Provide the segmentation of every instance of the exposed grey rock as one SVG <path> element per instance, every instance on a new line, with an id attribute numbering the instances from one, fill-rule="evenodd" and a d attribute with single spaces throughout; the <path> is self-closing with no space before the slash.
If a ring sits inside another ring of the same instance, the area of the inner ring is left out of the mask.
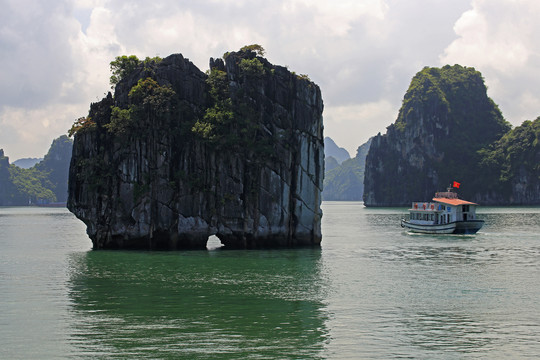
<path id="1" fill-rule="evenodd" d="M 311 246 L 320 244 L 322 212 L 320 208 L 324 169 L 323 126 L 322 117 L 323 103 L 319 87 L 304 77 L 299 77 L 282 67 L 273 65 L 249 51 L 229 54 L 225 60 L 211 60 L 211 66 L 226 73 L 228 88 L 236 117 L 234 122 L 217 134 L 219 140 L 202 138 L 192 132 L 194 124 L 204 118 L 205 111 L 212 106 L 207 76 L 179 54 L 169 56 L 159 63 L 142 66 L 117 84 L 114 97 L 110 94 L 100 102 L 91 105 L 89 116 L 95 124 L 87 130 L 78 132 L 75 136 L 70 173 L 68 208 L 87 225 L 87 232 L 96 249 L 107 248 L 193 249 L 206 247 L 208 237 L 215 234 L 227 248 L 250 248 Z M 160 86 L 174 90 L 174 98 L 166 105 L 168 110 L 158 116 L 151 112 L 134 126 L 139 130 L 126 133 L 113 133 L 107 129 L 111 121 L 111 107 L 127 109 L 134 101 L 128 92 L 142 79 L 153 78 Z M 252 77 L 240 64 L 245 60 L 257 59 L 264 71 Z M 249 114 L 250 123 L 245 124 L 238 114 Z"/>

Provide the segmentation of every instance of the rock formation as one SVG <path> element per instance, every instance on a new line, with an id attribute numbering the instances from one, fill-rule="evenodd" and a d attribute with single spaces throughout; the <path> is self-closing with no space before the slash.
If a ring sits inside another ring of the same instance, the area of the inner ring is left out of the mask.
<path id="1" fill-rule="evenodd" d="M 473 68 L 448 65 L 442 68 L 425 68 L 413 78 L 405 96 L 396 122 L 388 127 L 386 134 L 376 136 L 373 140 L 366 161 L 364 188 L 364 202 L 366 206 L 407 206 L 412 201 L 421 201 L 431 199 L 435 191 L 442 191 L 455 180 L 463 184 L 459 192 L 461 196 L 474 201 L 486 188 L 486 184 L 479 175 L 480 150 L 500 139 L 510 128 L 496 105 L 487 95 L 485 86 L 481 74 Z"/>
<path id="2" fill-rule="evenodd" d="M 328 165 L 328 159 L 333 159 L 326 157 L 323 201 L 361 201 L 363 196 L 364 188 L 364 181 L 366 157 L 371 144 L 372 137 L 367 142 L 358 147 L 356 156 L 332 167 Z"/>
<path id="3" fill-rule="evenodd" d="M 79 119 L 72 130 L 75 135 L 69 182 L 68 208 L 87 225 L 87 232 L 95 248 L 189 249 L 206 247 L 208 237 L 215 234 L 227 248 L 254 248 L 308 246 L 319 245 L 321 240 L 321 193 L 324 170 L 323 126 L 322 119 L 323 103 L 319 87 L 304 76 L 299 76 L 280 66 L 274 66 L 247 46 L 240 51 L 226 54 L 223 59 L 210 59 L 210 70 L 205 74 L 180 54 L 172 55 L 162 60 L 148 59 L 124 74 L 116 85 L 114 97 L 109 93 L 104 99 L 91 105 L 88 117 Z"/>
<path id="4" fill-rule="evenodd" d="M 73 141 L 65 135 L 63 135 L 53 140 L 48 152 L 40 162 L 35 165 L 35 169 L 43 173 L 47 174 L 47 178 L 51 185 L 51 189 L 54 193 L 56 197 L 56 202 L 63 203 L 67 202 L 68 190 L 68 178 L 70 162 L 72 154 Z"/>
<path id="5" fill-rule="evenodd" d="M 14 164 L 10 164 L 7 156 L 4 156 L 4 152 L 0 148 L 0 206 L 7 205 L 12 206 L 41 205 L 54 203 L 61 204 L 66 202 L 67 198 L 68 170 L 71 158 L 72 140 L 65 135 L 63 135 L 53 141 L 48 153 L 43 160 L 28 168 L 23 168 Z"/>
<path id="6" fill-rule="evenodd" d="M 8 157 L 4 155 L 3 149 L 0 149 L 0 206 L 7 205 L 12 205 L 11 201 L 11 193 L 12 183 L 10 177 L 9 166 L 10 166 Z"/>
<path id="7" fill-rule="evenodd" d="M 338 146 L 333 139 L 329 137 L 325 137 L 324 142 L 325 158 L 332 157 L 340 164 L 349 159 L 350 159 L 350 155 L 347 150 L 343 148 Z"/>

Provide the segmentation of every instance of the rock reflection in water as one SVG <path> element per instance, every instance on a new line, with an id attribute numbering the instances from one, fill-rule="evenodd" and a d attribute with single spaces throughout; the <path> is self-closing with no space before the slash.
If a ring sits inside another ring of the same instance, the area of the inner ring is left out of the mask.
<path id="1" fill-rule="evenodd" d="M 274 251 L 196 251 L 181 253 L 118 252 L 97 251 L 71 256 L 70 294 L 73 304 L 74 319 L 72 343 L 84 353 L 100 356 L 106 355 L 129 358 L 152 357 L 188 357 L 200 354 L 213 358 L 249 358 L 250 354 L 267 355 L 273 358 L 297 357 L 304 358 L 317 358 L 321 355 L 327 335 L 325 326 L 326 312 L 323 303 L 319 266 L 321 251 L 316 249 Z"/>

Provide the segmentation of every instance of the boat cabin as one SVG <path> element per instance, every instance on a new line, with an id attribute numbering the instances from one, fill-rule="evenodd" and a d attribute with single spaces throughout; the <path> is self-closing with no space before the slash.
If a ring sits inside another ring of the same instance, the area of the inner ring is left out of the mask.
<path id="1" fill-rule="evenodd" d="M 466 201 L 458 198 L 457 193 L 450 191 L 445 192 L 437 192 L 431 202 L 413 202 L 411 209 L 409 209 L 411 223 L 422 225 L 446 224 L 455 222 L 476 220 L 476 210 L 477 204 L 472 202 Z"/>

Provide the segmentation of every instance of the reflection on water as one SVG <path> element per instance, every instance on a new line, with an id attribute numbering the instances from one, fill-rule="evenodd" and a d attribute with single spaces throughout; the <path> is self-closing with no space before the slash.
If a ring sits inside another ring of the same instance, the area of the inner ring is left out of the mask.
<path id="1" fill-rule="evenodd" d="M 431 313 L 421 312 L 407 314 L 403 314 L 403 336 L 402 340 L 408 342 L 413 346 L 435 353 L 453 352 L 465 354 L 474 354 L 474 352 L 489 346 L 493 340 L 489 335 L 489 329 L 478 319 L 470 314 L 448 311 L 436 311 Z"/>
<path id="2" fill-rule="evenodd" d="M 207 358 L 265 358 L 285 358 L 289 357 L 314 358 L 320 356 L 327 336 L 321 279 L 319 266 L 321 251 L 310 249 L 285 251 L 224 251 L 169 253 L 123 252 L 96 251 L 75 255 L 71 259 L 70 296 L 73 301 L 74 318 L 72 343 L 83 352 L 127 358 L 153 357 L 190 358 L 204 353 Z"/>
<path id="3" fill-rule="evenodd" d="M 481 232 L 474 236 L 452 235 L 419 235 L 406 232 L 399 227 L 399 219 L 406 213 L 406 209 L 366 209 L 357 204 L 327 203 L 324 210 L 326 224 L 331 224 L 332 231 L 334 244 L 330 246 L 326 235 L 323 244 L 323 262 L 329 281 L 328 311 L 331 315 L 327 323 L 332 340 L 327 347 L 331 358 L 412 358 L 435 359 L 474 358 L 534 358 L 540 354 L 540 322 L 535 314 L 540 313 L 540 282 L 540 208 L 489 208 L 478 216 L 487 222 Z"/>
<path id="4" fill-rule="evenodd" d="M 475 236 L 438 236 L 409 234 L 398 225 L 406 209 L 367 209 L 360 203 L 340 203 L 324 202 L 322 250 L 226 251 L 219 249 L 219 242 L 209 243 L 210 251 L 176 252 L 135 252 L 93 251 L 83 225 L 64 209 L 0 208 L 0 358 L 13 359 L 69 358 L 108 359 L 168 358 L 237 359 L 390 359 L 403 358 L 426 359 L 504 359 L 537 358 L 540 353 L 540 208 L 482 208 L 478 215 L 487 222 Z"/>

